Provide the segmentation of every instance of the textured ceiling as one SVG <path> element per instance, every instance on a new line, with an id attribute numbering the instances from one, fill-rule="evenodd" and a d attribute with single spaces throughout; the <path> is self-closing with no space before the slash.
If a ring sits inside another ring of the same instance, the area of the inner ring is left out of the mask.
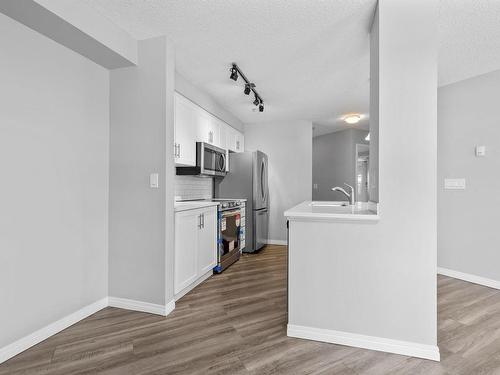
<path id="1" fill-rule="evenodd" d="M 255 122 L 294 119 L 319 120 L 334 119 L 347 112 L 367 111 L 368 105 L 369 47 L 369 29 L 375 6 L 376 0 L 254 0 L 250 1 L 218 0 L 209 1 L 195 0 L 70 0 L 85 2 L 139 39 L 165 34 L 176 44 L 177 71 L 187 79 L 213 96 L 219 103 L 246 123 Z M 244 95 L 241 80 L 236 83 L 229 79 L 229 68 L 232 61 L 237 62 L 247 77 L 255 83 L 265 102 L 265 113 L 254 112 L 251 98 Z"/>
<path id="2" fill-rule="evenodd" d="M 439 27 L 439 85 L 441 86 L 500 69 L 500 0 L 440 0 Z"/>
<path id="3" fill-rule="evenodd" d="M 347 127 L 340 119 L 345 113 L 358 112 L 366 115 L 358 127 L 366 127 L 368 123 L 369 93 L 369 27 L 377 0 L 210 0 L 66 0 L 84 2 L 126 30 L 138 40 L 165 34 L 176 44 L 176 59 L 178 72 L 211 95 L 224 107 L 246 123 L 253 122 L 295 119 L 313 120 L 315 124 L 315 135 Z M 439 50 L 439 84 L 444 85 L 500 68 L 500 0 L 440 0 Z M 232 61 L 237 62 L 248 77 L 254 81 L 266 104 L 266 111 L 262 113 L 252 111 L 251 99 L 243 95 L 242 83 L 229 80 L 229 67 Z"/>

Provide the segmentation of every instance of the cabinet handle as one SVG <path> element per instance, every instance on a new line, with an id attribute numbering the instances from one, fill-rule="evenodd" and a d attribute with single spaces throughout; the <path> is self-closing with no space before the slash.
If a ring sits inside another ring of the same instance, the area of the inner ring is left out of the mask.
<path id="1" fill-rule="evenodd" d="M 177 143 L 174 143 L 174 158 L 177 158 Z"/>
<path id="2" fill-rule="evenodd" d="M 181 144 L 178 144 L 178 156 L 180 159 L 181 155 Z"/>
<path id="3" fill-rule="evenodd" d="M 236 149 L 239 150 L 240 148 L 240 143 L 238 140 L 236 143 Z"/>
<path id="4" fill-rule="evenodd" d="M 202 214 L 202 228 L 204 228 L 204 214 Z"/>
<path id="5" fill-rule="evenodd" d="M 202 216 L 201 213 L 198 217 L 198 228 L 201 229 L 202 227 L 202 223 L 201 225 L 202 221 Z"/>

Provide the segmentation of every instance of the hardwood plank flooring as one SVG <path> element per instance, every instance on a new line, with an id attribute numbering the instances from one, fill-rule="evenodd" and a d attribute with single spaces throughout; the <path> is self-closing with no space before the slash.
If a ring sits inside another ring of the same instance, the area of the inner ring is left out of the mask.
<path id="1" fill-rule="evenodd" d="M 286 337 L 286 248 L 282 246 L 269 246 L 258 254 L 245 255 L 226 271 L 207 280 L 177 302 L 176 310 L 166 318 L 149 314 L 108 307 L 0 365 L 0 375 L 55 374 L 65 375 L 72 374 L 140 375 L 151 374 L 243 374 L 341 374 L 346 375 L 375 374 L 447 374 L 451 375 L 500 374 L 500 291 L 438 275 L 438 339 L 442 359 L 440 363 L 397 355 Z"/>

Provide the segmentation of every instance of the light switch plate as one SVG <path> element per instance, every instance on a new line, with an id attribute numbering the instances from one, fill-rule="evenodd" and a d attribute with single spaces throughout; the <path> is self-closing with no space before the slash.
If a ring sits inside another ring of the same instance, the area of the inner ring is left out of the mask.
<path id="1" fill-rule="evenodd" d="M 158 188 L 159 186 L 159 177 L 158 173 L 154 173 L 150 174 L 150 187 L 153 188 Z"/>
<path id="2" fill-rule="evenodd" d="M 484 157 L 486 154 L 486 147 L 484 146 L 476 146 L 475 151 L 476 158 L 477 157 Z"/>
<path id="3" fill-rule="evenodd" d="M 466 188 L 466 182 L 465 178 L 456 178 L 454 179 L 445 179 L 444 182 L 444 188 L 447 190 L 465 190 Z"/>

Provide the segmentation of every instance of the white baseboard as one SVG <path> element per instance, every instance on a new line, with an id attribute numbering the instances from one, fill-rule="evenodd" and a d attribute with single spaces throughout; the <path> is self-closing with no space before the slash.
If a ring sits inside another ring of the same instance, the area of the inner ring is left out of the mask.
<path id="1" fill-rule="evenodd" d="M 497 289 L 500 289 L 500 281 L 490 279 L 475 275 L 449 269 L 438 267 L 437 272 L 438 274 L 458 279 L 477 284 Z"/>
<path id="2" fill-rule="evenodd" d="M 392 353 L 439 361 L 440 357 L 439 349 L 437 345 L 429 345 L 403 341 L 357 334 L 346 332 L 293 325 L 287 325 L 287 335 L 291 337 L 306 339 L 349 346 Z"/>
<path id="3" fill-rule="evenodd" d="M 91 315 L 108 306 L 108 299 L 107 297 L 86 306 L 79 310 L 28 335 L 0 349 L 0 363 L 1 363 L 28 349 L 33 346 L 65 329 Z"/>
<path id="4" fill-rule="evenodd" d="M 109 306 L 114 307 L 166 316 L 175 309 L 175 301 L 173 300 L 167 303 L 165 306 L 127 299 L 112 297 L 105 297 L 71 314 L 36 331 L 0 349 L 0 364 L 46 339 L 56 334 L 91 315 Z"/>
<path id="5" fill-rule="evenodd" d="M 287 245 L 287 241 L 285 240 L 278 240 L 268 239 L 267 242 L 268 245 L 282 245 L 286 246 Z"/>
<path id="6" fill-rule="evenodd" d="M 172 311 L 175 307 L 175 302 L 171 301 L 165 305 L 162 305 L 128 299 L 115 297 L 109 297 L 109 306 L 119 308 L 136 311 L 150 313 L 158 315 L 165 316 Z"/>
<path id="7" fill-rule="evenodd" d="M 177 301 L 200 284 L 209 278 L 214 274 L 213 270 L 211 270 L 207 272 L 197 280 L 196 281 L 185 288 L 178 293 L 174 295 L 174 301 Z"/>

